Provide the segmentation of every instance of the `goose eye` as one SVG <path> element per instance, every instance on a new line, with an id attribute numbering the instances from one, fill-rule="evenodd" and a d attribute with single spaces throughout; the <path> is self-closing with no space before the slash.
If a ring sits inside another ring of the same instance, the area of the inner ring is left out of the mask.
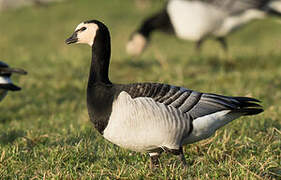
<path id="1" fill-rule="evenodd" d="M 84 27 L 83 27 L 79 30 L 82 31 L 84 31 L 88 28 Z"/>

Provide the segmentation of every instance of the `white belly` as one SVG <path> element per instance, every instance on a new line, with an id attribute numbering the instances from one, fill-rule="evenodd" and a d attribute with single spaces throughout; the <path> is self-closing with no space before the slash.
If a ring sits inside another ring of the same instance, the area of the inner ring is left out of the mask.
<path id="1" fill-rule="evenodd" d="M 184 134 L 189 131 L 189 126 L 188 117 L 175 109 L 156 102 L 150 98 L 140 98 L 132 99 L 126 92 L 122 92 L 114 103 L 111 116 L 110 117 L 109 122 L 104 132 L 104 137 L 113 143 L 124 148 L 136 151 L 147 151 L 165 146 L 170 149 L 178 149 L 181 143 Z"/>
<path id="2" fill-rule="evenodd" d="M 191 1 L 175 0 L 171 0 L 168 5 L 167 10 L 171 20 L 173 26 L 178 37 L 183 39 L 197 41 L 211 34 L 218 28 L 223 24 L 223 20 L 226 16 L 226 14 L 218 9 L 211 5 L 206 4 L 199 1 Z"/>

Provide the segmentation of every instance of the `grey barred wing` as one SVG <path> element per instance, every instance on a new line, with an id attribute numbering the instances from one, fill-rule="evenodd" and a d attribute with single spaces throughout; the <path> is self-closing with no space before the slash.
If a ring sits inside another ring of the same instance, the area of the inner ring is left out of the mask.
<path id="1" fill-rule="evenodd" d="M 172 106 L 177 109 L 184 113 L 188 113 L 193 119 L 207 115 L 224 110 L 230 110 L 241 113 L 245 115 L 250 115 L 260 113 L 262 110 L 256 99 L 245 97 L 230 97 L 207 93 L 202 93 L 177 86 L 173 86 L 165 84 L 155 83 L 138 83 L 134 84 L 120 85 L 119 87 L 119 91 L 126 91 L 132 98 L 143 97 L 148 97 L 152 98 L 155 102 L 161 103 L 168 106 Z"/>

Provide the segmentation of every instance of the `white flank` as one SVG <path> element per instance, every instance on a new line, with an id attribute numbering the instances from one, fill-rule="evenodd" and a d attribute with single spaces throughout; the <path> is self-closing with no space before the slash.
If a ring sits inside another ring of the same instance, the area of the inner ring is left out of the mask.
<path id="1" fill-rule="evenodd" d="M 190 127 L 189 126 L 188 117 L 176 109 L 172 107 L 156 102 L 151 98 L 144 98 L 144 97 L 132 99 L 129 94 L 125 92 L 121 92 L 117 99 L 113 102 L 112 111 L 108 124 L 104 132 L 104 137 L 113 143 L 128 149 L 142 152 L 165 146 L 170 149 L 178 149 L 181 144 L 182 137 L 188 133 Z"/>
<path id="2" fill-rule="evenodd" d="M 207 36 L 221 26 L 225 17 L 227 17 L 227 13 L 224 12 L 209 4 L 199 1 L 170 0 L 168 4 L 167 9 L 169 15 L 173 26 L 178 37 L 183 39 L 197 41 Z"/>
<path id="3" fill-rule="evenodd" d="M 230 113 L 231 110 L 226 110 L 218 112 L 208 115 L 198 118 L 193 121 L 193 130 L 191 134 L 185 139 L 184 140 L 184 144 L 190 144 L 207 138 L 214 134 L 216 130 L 232 121 L 237 118 L 241 116 L 241 114 L 235 113 Z"/>
<path id="4" fill-rule="evenodd" d="M 12 82 L 9 77 L 6 77 L 0 76 L 0 84 L 8 84 L 12 83 Z"/>

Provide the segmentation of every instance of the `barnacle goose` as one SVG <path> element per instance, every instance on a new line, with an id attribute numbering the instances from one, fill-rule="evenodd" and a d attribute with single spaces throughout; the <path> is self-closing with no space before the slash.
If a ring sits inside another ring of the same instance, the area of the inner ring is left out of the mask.
<path id="1" fill-rule="evenodd" d="M 164 9 L 148 18 L 144 20 L 140 26 L 131 36 L 126 46 L 127 54 L 136 56 L 142 53 L 147 45 L 152 33 L 157 30 L 174 33 L 177 37 L 181 39 L 195 41 L 196 43 L 196 48 L 199 50 L 203 42 L 210 37 L 214 37 L 222 45 L 225 50 L 227 50 L 227 43 L 225 37 L 228 34 L 254 19 L 259 19 L 264 17 L 269 14 L 281 15 L 281 0 L 169 0 Z"/>
<path id="2" fill-rule="evenodd" d="M 87 104 L 89 116 L 96 129 L 102 134 L 104 138 L 117 145 L 135 151 L 144 152 L 148 152 L 151 157 L 151 163 L 156 164 L 161 153 L 165 151 L 179 156 L 182 162 L 185 163 L 182 145 L 193 143 L 209 137 L 218 129 L 240 116 L 260 114 L 263 110 L 257 99 L 246 97 L 231 97 L 207 93 L 198 92 L 184 88 L 165 84 L 155 83 L 115 84 L 109 80 L 108 74 L 111 52 L 110 34 L 107 28 L 102 22 L 95 20 L 91 20 L 80 23 L 75 30 L 72 36 L 66 40 L 66 44 L 78 43 L 89 44 L 92 48 L 92 58 L 87 89 Z"/>
<path id="3" fill-rule="evenodd" d="M 5 63 L 0 61 L 0 101 L 2 101 L 6 95 L 7 95 L 8 91 L 17 91 L 21 90 L 21 88 L 12 83 L 11 79 L 10 78 L 13 72 L 14 73 L 23 74 L 27 74 L 27 72 L 21 69 L 11 68 Z"/>

